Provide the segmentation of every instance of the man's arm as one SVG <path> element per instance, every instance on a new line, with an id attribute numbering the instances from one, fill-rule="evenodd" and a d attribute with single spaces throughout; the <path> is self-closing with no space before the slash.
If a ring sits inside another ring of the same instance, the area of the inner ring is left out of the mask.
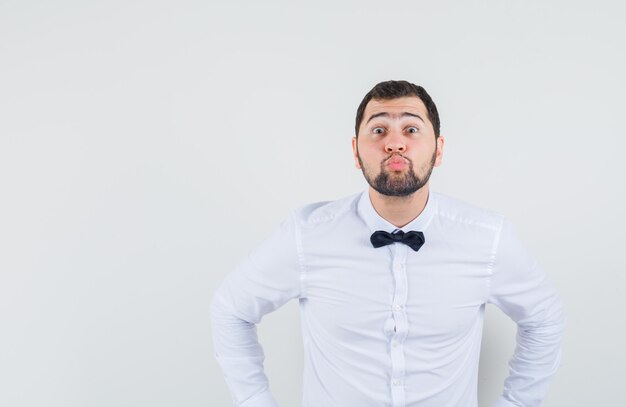
<path id="1" fill-rule="evenodd" d="M 560 343 L 565 321 L 561 302 L 556 292 L 537 263 L 527 252 L 515 234 L 509 221 L 505 220 L 495 243 L 495 253 L 489 302 L 495 304 L 518 324 L 516 350 L 509 364 L 509 375 L 506 380 L 503 393 L 493 407 L 538 407 L 546 395 L 551 377 L 556 373 L 560 360 Z"/>
<path id="2" fill-rule="evenodd" d="M 266 313 L 273 311 L 291 299 L 300 296 L 300 269 L 297 249 L 298 245 L 295 221 L 295 215 L 292 215 L 259 247 L 240 263 L 215 292 L 211 306 L 212 329 L 216 358 L 222 369 L 235 405 L 241 407 L 278 407 L 269 390 L 268 381 L 263 368 L 264 354 L 256 334 L 256 325 Z"/>

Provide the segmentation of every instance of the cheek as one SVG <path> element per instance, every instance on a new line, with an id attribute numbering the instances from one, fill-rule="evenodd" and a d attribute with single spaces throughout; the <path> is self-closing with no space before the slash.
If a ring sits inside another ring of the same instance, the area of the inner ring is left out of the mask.
<path id="1" fill-rule="evenodd" d="M 372 165 L 376 160 L 375 154 L 373 154 L 371 150 L 365 149 L 360 149 L 359 152 L 360 157 L 362 162 L 364 166 L 371 167 Z"/>
<path id="2" fill-rule="evenodd" d="M 437 146 L 435 142 L 431 140 L 427 140 L 423 139 L 424 140 L 420 140 L 415 146 L 415 150 L 419 151 L 419 156 L 423 158 L 425 157 L 429 160 L 431 159 L 436 150 Z"/>
<path id="3" fill-rule="evenodd" d="M 382 148 L 377 142 L 369 140 L 360 140 L 358 144 L 358 150 L 361 157 L 372 157 L 376 155 L 376 152 Z"/>

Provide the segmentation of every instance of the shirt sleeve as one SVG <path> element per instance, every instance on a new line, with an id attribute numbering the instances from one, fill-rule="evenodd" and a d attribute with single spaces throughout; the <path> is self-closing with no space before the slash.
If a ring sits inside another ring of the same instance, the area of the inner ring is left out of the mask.
<path id="1" fill-rule="evenodd" d="M 494 259 L 489 302 L 494 304 L 515 321 L 518 327 L 516 348 L 513 356 L 509 363 L 509 376 L 505 379 L 504 391 L 493 407 L 539 407 L 546 394 L 551 379 L 560 364 L 560 344 L 565 322 L 562 304 L 555 289 L 535 260 L 528 253 L 515 234 L 511 222 L 504 220 L 495 244 L 496 249 Z"/>
<path id="2" fill-rule="evenodd" d="M 300 296 L 300 266 L 298 260 L 298 246 L 295 214 L 291 214 L 267 240 L 249 254 L 226 278 L 215 292 L 211 305 L 212 332 L 216 358 L 221 367 L 235 405 L 241 407 L 278 407 L 269 390 L 268 380 L 263 369 L 264 354 L 256 333 L 256 325 L 266 313 L 273 311 L 292 299 Z"/>

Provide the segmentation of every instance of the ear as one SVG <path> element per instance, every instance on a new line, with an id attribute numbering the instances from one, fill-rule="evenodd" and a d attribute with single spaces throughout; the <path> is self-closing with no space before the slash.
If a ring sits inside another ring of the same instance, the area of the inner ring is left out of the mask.
<path id="1" fill-rule="evenodd" d="M 436 167 L 440 166 L 440 165 L 442 161 L 443 149 L 445 141 L 444 137 L 440 135 L 437 139 L 436 153 L 436 157 L 434 166 Z"/>
<path id="2" fill-rule="evenodd" d="M 352 137 L 352 146 L 354 162 L 355 162 L 355 166 L 357 169 L 361 169 L 361 167 L 358 158 L 358 147 L 357 143 L 358 141 L 357 137 Z"/>

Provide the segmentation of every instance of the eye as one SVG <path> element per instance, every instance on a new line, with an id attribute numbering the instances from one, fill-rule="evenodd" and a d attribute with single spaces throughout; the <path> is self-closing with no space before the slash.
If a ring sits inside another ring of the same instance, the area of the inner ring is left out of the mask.
<path id="1" fill-rule="evenodd" d="M 380 127 L 376 127 L 372 129 L 372 132 L 375 134 L 383 134 L 384 132 L 384 128 Z"/>
<path id="2" fill-rule="evenodd" d="M 416 127 L 412 126 L 410 127 L 409 127 L 405 130 L 409 133 L 416 133 L 420 130 Z"/>

